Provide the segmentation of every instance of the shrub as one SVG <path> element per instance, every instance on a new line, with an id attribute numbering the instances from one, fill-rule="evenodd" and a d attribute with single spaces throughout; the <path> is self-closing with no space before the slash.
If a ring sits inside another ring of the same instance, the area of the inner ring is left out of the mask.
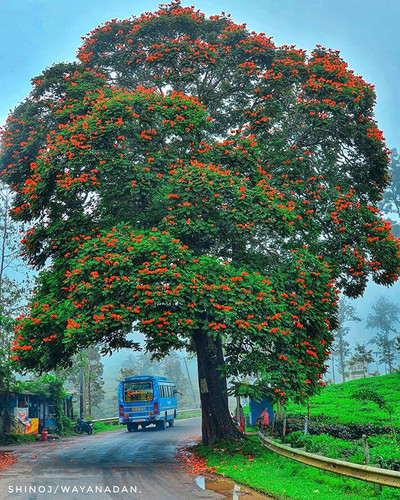
<path id="1" fill-rule="evenodd" d="M 346 425 L 342 424 L 334 423 L 329 419 L 322 416 L 311 420 L 308 424 L 308 433 L 314 435 L 327 434 L 334 437 L 349 440 L 361 439 L 362 435 L 372 436 L 391 433 L 391 428 L 388 426 L 379 426 L 368 423 L 362 424 L 350 424 Z M 287 433 L 291 433 L 304 430 L 304 420 L 295 416 L 290 416 L 287 420 Z M 278 433 L 282 433 L 282 422 L 280 421 L 275 423 L 275 429 Z"/>
<path id="2" fill-rule="evenodd" d="M 392 435 L 388 435 L 386 436 L 373 437 L 368 440 L 368 444 L 370 460 L 370 464 L 393 470 L 400 471 L 400 443 L 394 440 Z M 355 462 L 360 459 L 359 455 L 355 454 L 353 458 Z"/>
<path id="3" fill-rule="evenodd" d="M 34 434 L 20 434 L 8 433 L 6 434 L 5 435 L 4 444 L 23 444 L 30 443 L 36 441 L 38 435 Z"/>
<path id="4" fill-rule="evenodd" d="M 287 435 L 285 439 L 285 443 L 289 444 L 296 448 L 306 448 L 306 444 L 307 445 L 311 442 L 312 438 L 309 434 L 305 434 L 301 431 L 295 431 Z"/>
<path id="5" fill-rule="evenodd" d="M 313 436 L 311 440 L 307 442 L 305 448 L 311 453 L 318 453 L 330 458 L 341 459 L 348 459 L 357 452 L 362 451 L 362 445 L 360 441 L 348 441 L 336 438 L 326 434 Z"/>

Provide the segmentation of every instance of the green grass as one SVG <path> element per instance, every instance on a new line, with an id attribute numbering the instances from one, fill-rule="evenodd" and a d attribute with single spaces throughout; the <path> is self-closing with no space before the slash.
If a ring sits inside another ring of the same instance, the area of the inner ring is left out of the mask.
<path id="1" fill-rule="evenodd" d="M 395 427 L 400 429 L 400 373 L 395 373 L 389 375 L 355 380 L 340 384 L 330 385 L 325 387 L 320 394 L 310 398 L 310 412 L 311 418 L 322 417 L 326 420 L 326 423 L 357 424 L 371 424 L 377 426 L 390 426 L 390 420 L 389 415 L 386 410 L 378 408 L 377 404 L 367 401 L 361 401 L 354 398 L 354 395 L 358 392 L 367 389 L 375 391 L 384 398 L 387 403 L 393 410 L 393 422 Z M 299 405 L 291 403 L 287 408 L 287 413 L 293 415 L 305 415 L 307 411 L 306 405 Z"/>
<path id="2" fill-rule="evenodd" d="M 202 457 L 207 459 L 207 465 L 214 467 L 217 473 L 233 479 L 238 482 L 280 499 L 303 500 L 315 499 L 322 500 L 364 500 L 373 498 L 374 488 L 372 484 L 326 472 L 310 467 L 277 455 L 263 448 L 255 438 L 251 438 L 241 449 L 234 452 L 229 450 L 229 444 L 220 446 L 216 449 L 199 445 L 196 448 L 197 453 Z M 388 487 L 383 489 L 379 497 L 380 500 L 400 500 L 400 491 Z"/>
<path id="3" fill-rule="evenodd" d="M 0 440 L 0 444 L 8 445 L 13 444 L 19 445 L 20 444 L 25 444 L 34 442 L 38 439 L 37 434 L 17 434 L 9 433 L 2 436 L 1 436 Z"/>
<path id="4" fill-rule="evenodd" d="M 114 424 L 110 423 L 98 422 L 94 422 L 93 425 L 93 434 L 96 434 L 107 431 L 112 431 L 116 430 L 121 429 L 121 425 L 118 423 Z"/>
<path id="5" fill-rule="evenodd" d="M 181 413 L 178 411 L 177 419 L 181 419 L 197 417 L 201 417 L 201 412 L 200 410 L 198 411 Z"/>

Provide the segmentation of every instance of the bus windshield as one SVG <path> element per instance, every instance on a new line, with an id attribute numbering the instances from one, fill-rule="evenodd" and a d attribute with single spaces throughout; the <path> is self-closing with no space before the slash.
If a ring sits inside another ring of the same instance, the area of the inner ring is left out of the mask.
<path id="1" fill-rule="evenodd" d="M 151 381 L 138 381 L 136 382 L 124 382 L 124 402 L 147 401 L 153 401 L 153 386 Z"/>

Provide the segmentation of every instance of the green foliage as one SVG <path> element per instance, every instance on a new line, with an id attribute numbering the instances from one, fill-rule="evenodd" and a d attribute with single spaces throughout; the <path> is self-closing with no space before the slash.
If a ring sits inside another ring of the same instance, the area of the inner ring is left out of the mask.
<path id="1" fill-rule="evenodd" d="M 346 372 L 347 358 L 350 353 L 350 344 L 345 338 L 349 331 L 349 327 L 344 325 L 350 321 L 360 321 L 360 318 L 357 316 L 355 308 L 349 301 L 343 298 L 339 301 L 338 322 L 338 327 L 334 334 L 335 340 L 332 346 L 333 355 L 338 359 L 338 364 L 339 372 L 342 377 L 342 381 L 344 382 L 346 378 Z"/>
<path id="2" fill-rule="evenodd" d="M 98 422 L 94 422 L 93 425 L 93 433 L 96 434 L 103 432 L 119 430 L 122 428 L 119 424 L 120 423 L 114 424 L 110 423 Z"/>
<path id="3" fill-rule="evenodd" d="M 26 366 L 47 366 L 59 362 L 68 363 L 70 353 L 96 340 L 102 342 L 104 333 L 103 325 L 107 324 L 107 334 L 112 339 L 110 345 L 118 345 L 130 331 L 133 322 L 139 320 L 139 328 L 147 337 L 147 348 L 157 355 L 163 356 L 173 347 L 190 346 L 189 342 L 194 331 L 201 329 L 216 335 L 222 330 L 229 341 L 226 346 L 226 371 L 234 374 L 254 370 L 254 366 L 261 366 L 260 353 L 270 351 L 272 345 L 280 348 L 278 357 L 265 357 L 265 377 L 282 397 L 290 392 L 296 397 L 313 390 L 313 382 L 321 368 L 319 363 L 303 363 L 301 379 L 292 380 L 296 369 L 293 365 L 297 357 L 317 358 L 326 356 L 325 338 L 328 327 L 323 316 L 310 319 L 308 331 L 299 322 L 297 338 L 285 334 L 292 329 L 293 320 L 289 313 L 297 313 L 298 303 L 307 302 L 308 292 L 302 284 L 312 282 L 316 273 L 321 283 L 323 276 L 328 289 L 332 287 L 329 269 L 305 249 L 291 253 L 287 260 L 287 281 L 301 274 L 301 285 L 293 285 L 298 302 L 292 303 L 280 280 L 283 272 L 271 274 L 268 278 L 258 273 L 252 273 L 227 263 L 220 263 L 207 256 L 198 257 L 178 240 L 157 230 L 137 232 L 125 224 L 116 226 L 111 232 L 105 231 L 81 244 L 79 255 L 73 259 L 71 271 L 65 271 L 64 283 L 71 293 L 64 300 L 57 300 L 58 290 L 51 290 L 57 283 L 53 278 L 59 267 L 65 268 L 65 259 L 55 261 L 53 268 L 40 276 L 40 281 L 46 291 L 45 304 L 41 303 L 37 293 L 30 317 L 22 320 L 23 328 L 36 329 L 39 335 L 46 334 L 56 315 L 60 323 L 67 322 L 65 333 L 60 339 L 54 334 L 49 345 L 40 338 L 28 343 L 33 351 L 24 355 Z M 314 288 L 314 299 L 332 307 L 327 297 L 333 293 Z M 134 306 L 122 303 L 109 305 L 110 293 L 114 296 L 135 298 Z M 238 359 L 243 341 L 251 342 L 253 349 L 240 363 Z M 263 319 L 267 313 L 274 318 L 274 328 Z M 283 331 L 281 338 L 265 335 Z M 309 336 L 314 331 L 314 345 L 310 345 Z M 112 283 L 104 287 L 98 288 L 99 283 Z M 200 312 L 212 308 L 206 316 Z"/>
<path id="4" fill-rule="evenodd" d="M 302 431 L 295 431 L 288 434 L 285 438 L 285 444 L 289 444 L 296 448 L 305 448 L 310 442 L 312 438 L 309 434 L 304 434 L 304 432 Z"/>
<path id="5" fill-rule="evenodd" d="M 390 338 L 391 334 L 396 334 L 397 330 L 396 326 L 399 322 L 400 307 L 396 304 L 384 297 L 380 297 L 372 307 L 373 312 L 368 315 L 366 324 L 367 328 L 375 329 L 379 332 L 373 337 L 372 341 L 377 345 L 379 356 L 379 362 L 385 364 L 386 369 L 386 365 L 390 374 L 393 370 L 393 364 L 395 356 L 395 338 Z"/>
<path id="6" fill-rule="evenodd" d="M 240 455 L 245 456 L 262 456 L 264 453 L 264 449 L 260 442 L 257 438 L 250 437 L 250 438 L 243 440 L 239 440 L 225 439 L 215 442 L 212 447 L 199 444 L 192 448 L 202 457 L 208 456 L 210 452 L 221 456 L 219 457 Z"/>
<path id="7" fill-rule="evenodd" d="M 362 450 L 362 445 L 360 441 L 349 441 L 342 439 L 336 438 L 326 434 L 315 435 L 305 434 L 300 431 L 295 431 L 297 432 L 290 433 L 285 440 L 285 443 L 288 443 L 297 448 L 304 448 L 306 452 L 320 454 L 330 458 L 347 460 L 356 453 L 360 453 Z"/>
<path id="8" fill-rule="evenodd" d="M 392 410 L 388 407 L 387 403 L 383 397 L 377 392 L 370 389 L 362 389 L 354 394 L 353 397 L 362 401 L 370 401 L 378 405 L 379 408 L 382 409 L 389 411 L 391 414 Z"/>
<path id="9" fill-rule="evenodd" d="M 364 344 L 357 343 L 354 348 L 354 352 L 349 361 L 349 366 L 353 366 L 359 363 L 361 363 L 363 367 L 365 375 L 367 372 L 367 368 L 368 364 L 374 361 L 372 354 L 372 350 L 367 350 L 366 345 Z"/>
<path id="10" fill-rule="evenodd" d="M 46 379 L 39 379 L 30 381 L 22 380 L 18 380 L 15 385 L 15 390 L 18 392 L 22 392 L 27 391 L 38 394 L 42 394 L 46 397 L 50 397 L 50 392 L 48 384 Z M 48 376 L 43 376 L 46 377 Z"/>
<path id="11" fill-rule="evenodd" d="M 380 203 L 380 207 L 385 214 L 390 217 L 390 221 L 394 227 L 394 233 L 398 238 L 400 231 L 399 223 L 400 209 L 400 157 L 396 148 L 393 148 L 389 168 L 389 174 L 391 178 L 391 182 L 385 190 L 382 202 Z"/>
<path id="12" fill-rule="evenodd" d="M 369 437 L 368 442 L 370 459 L 370 463 L 378 465 L 383 468 L 385 468 L 400 471 L 400 443 L 398 439 L 394 440 L 392 435 L 385 435 L 381 436 Z M 355 454 L 352 461 L 358 461 L 361 457 Z"/>
<path id="13" fill-rule="evenodd" d="M 365 454 L 363 444 L 361 439 L 355 440 L 347 440 L 336 438 L 326 434 L 317 435 L 303 434 L 300 430 L 287 435 L 285 442 L 296 448 L 303 448 L 308 452 L 318 454 L 335 459 L 344 460 L 359 464 L 365 464 Z M 370 464 L 384 468 L 399 471 L 400 469 L 400 443 L 390 435 L 380 435 L 367 438 Z"/>
<path id="14" fill-rule="evenodd" d="M 383 410 L 387 412 L 390 420 L 390 425 L 394 438 L 396 437 L 396 432 L 394 427 L 393 418 L 393 412 L 394 410 L 392 406 L 387 403 L 386 399 L 382 395 L 375 391 L 370 389 L 364 389 L 355 393 L 353 397 L 362 401 L 370 401 L 376 404 L 380 410 Z"/>
<path id="15" fill-rule="evenodd" d="M 6 433 L 2 438 L 0 442 L 2 444 L 8 445 L 13 444 L 19 445 L 20 444 L 26 444 L 31 443 L 36 441 L 37 437 L 36 436 L 38 435 L 30 434 L 22 434 Z"/>
<path id="16" fill-rule="evenodd" d="M 58 428 L 61 435 L 66 436 L 71 435 L 73 430 L 74 425 L 74 421 L 72 420 L 68 417 L 63 414 L 59 417 L 58 424 Z"/>
<path id="17" fill-rule="evenodd" d="M 196 417 L 200 417 L 201 415 L 201 411 L 187 412 L 186 411 L 183 413 L 178 412 L 177 419 L 183 419 Z"/>

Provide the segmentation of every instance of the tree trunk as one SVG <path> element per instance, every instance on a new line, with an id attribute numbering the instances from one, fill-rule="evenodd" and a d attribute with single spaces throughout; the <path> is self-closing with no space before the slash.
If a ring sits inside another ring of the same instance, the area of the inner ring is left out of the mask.
<path id="1" fill-rule="evenodd" d="M 392 361 L 391 357 L 392 355 L 389 338 L 389 334 L 387 332 L 385 335 L 385 347 L 387 359 L 388 363 L 389 373 L 392 373 L 393 372 L 392 365 Z"/>
<path id="2" fill-rule="evenodd" d="M 225 438 L 232 437 L 237 439 L 244 437 L 237 428 L 230 414 L 228 405 L 227 388 L 226 379 L 217 368 L 224 365 L 222 346 L 220 337 L 214 339 L 200 330 L 194 334 L 194 342 L 197 354 L 199 384 L 200 392 L 202 415 L 202 441 L 204 445 L 208 445 L 215 441 Z"/>
<path id="3" fill-rule="evenodd" d="M 342 382 L 343 384 L 346 380 L 345 375 L 346 368 L 346 365 L 344 357 L 343 349 L 341 349 L 340 352 L 340 369 L 342 377 Z"/>

